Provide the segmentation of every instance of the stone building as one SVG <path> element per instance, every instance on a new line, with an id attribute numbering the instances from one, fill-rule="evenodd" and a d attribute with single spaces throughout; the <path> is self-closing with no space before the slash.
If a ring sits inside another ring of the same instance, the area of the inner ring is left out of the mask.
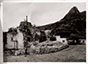
<path id="1" fill-rule="evenodd" d="M 24 43 L 23 38 L 23 34 L 17 27 L 17 33 L 18 34 L 14 35 L 10 32 L 7 33 L 7 43 L 6 48 L 9 49 L 23 49 L 24 48 L 24 44 L 22 43 Z"/>
<path id="2" fill-rule="evenodd" d="M 6 38 L 7 36 L 7 44 L 5 45 L 7 49 L 22 49 L 26 47 L 27 45 L 28 47 L 28 43 L 32 41 L 35 41 L 37 37 L 37 40 L 38 40 L 37 36 L 35 39 L 35 37 L 36 33 L 38 36 L 37 32 L 41 32 L 35 27 L 37 26 L 33 26 L 29 21 L 28 23 L 27 17 L 26 15 L 26 20 L 20 22 L 20 25 L 15 28 L 10 28 L 7 33 Z M 39 36 L 40 36 L 40 35 L 39 34 Z"/>

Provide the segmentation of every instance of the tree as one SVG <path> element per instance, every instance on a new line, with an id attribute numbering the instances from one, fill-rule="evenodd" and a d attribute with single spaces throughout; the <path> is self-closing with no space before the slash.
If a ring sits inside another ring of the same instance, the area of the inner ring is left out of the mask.
<path id="1" fill-rule="evenodd" d="M 9 28 L 8 32 L 10 33 L 14 36 L 16 36 L 18 34 L 17 29 L 12 27 L 13 28 Z"/>

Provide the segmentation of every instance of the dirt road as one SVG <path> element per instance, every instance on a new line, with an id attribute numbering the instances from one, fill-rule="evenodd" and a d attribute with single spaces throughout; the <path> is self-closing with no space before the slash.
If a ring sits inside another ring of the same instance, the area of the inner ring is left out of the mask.
<path id="1" fill-rule="evenodd" d="M 37 55 L 39 54 L 35 55 L 30 55 L 32 56 L 28 55 L 26 58 L 23 54 L 23 56 L 8 56 L 4 57 L 4 61 L 7 62 L 85 62 L 86 60 L 86 45 L 70 45 L 69 48 L 67 48 L 61 51 L 53 53 L 48 54 L 44 54 L 40 55 L 42 54 Z"/>

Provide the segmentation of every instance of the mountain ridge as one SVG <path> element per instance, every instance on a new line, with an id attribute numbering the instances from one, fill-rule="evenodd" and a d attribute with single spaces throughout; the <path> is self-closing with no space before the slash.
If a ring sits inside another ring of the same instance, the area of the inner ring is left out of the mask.
<path id="1" fill-rule="evenodd" d="M 87 36 L 85 35 L 86 33 L 86 11 L 84 11 L 80 12 L 77 7 L 74 6 L 74 7 L 70 9 L 70 11 L 59 21 L 55 21 L 57 22 L 49 24 L 45 25 L 36 27 L 41 30 L 51 30 L 55 33 L 53 34 L 57 33 L 55 32 L 56 30 L 66 28 L 64 29 L 72 32 L 73 32 L 73 31 L 77 33 L 77 34 L 82 34 L 80 35 Z M 63 29 L 63 31 L 64 31 L 64 30 Z M 83 33 L 81 33 L 81 32 L 82 32 Z"/>

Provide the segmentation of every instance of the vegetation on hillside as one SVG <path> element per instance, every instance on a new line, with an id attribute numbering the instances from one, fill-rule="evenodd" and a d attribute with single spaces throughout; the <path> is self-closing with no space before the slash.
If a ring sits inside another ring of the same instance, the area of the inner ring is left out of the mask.
<path id="1" fill-rule="evenodd" d="M 81 12 L 75 7 L 74 7 L 64 16 L 65 17 L 61 19 L 61 20 L 54 23 L 42 26 L 38 26 L 37 28 L 39 28 L 41 30 L 45 30 L 49 29 L 53 31 L 51 32 L 56 35 L 63 33 L 63 34 L 67 34 L 68 37 L 68 33 L 70 37 L 71 34 L 76 34 L 82 36 L 80 37 L 86 38 L 86 11 Z"/>

